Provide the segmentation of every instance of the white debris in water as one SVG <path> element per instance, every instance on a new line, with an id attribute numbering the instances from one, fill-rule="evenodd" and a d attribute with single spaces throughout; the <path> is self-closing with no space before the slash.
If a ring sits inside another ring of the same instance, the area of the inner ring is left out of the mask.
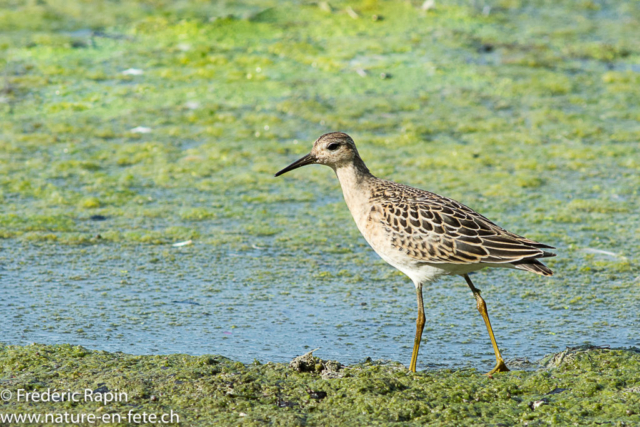
<path id="1" fill-rule="evenodd" d="M 435 9 L 435 0 L 427 0 L 422 4 L 421 8 L 422 10 L 427 11 L 434 9 Z"/>
<path id="2" fill-rule="evenodd" d="M 148 127 L 140 126 L 139 126 L 130 130 L 130 132 L 135 133 L 140 133 L 144 134 L 151 133 L 152 131 L 152 129 Z"/>
<path id="3" fill-rule="evenodd" d="M 350 6 L 349 5 L 346 9 L 347 14 L 353 19 L 359 19 L 359 16 L 357 12 Z"/>
<path id="4" fill-rule="evenodd" d="M 144 71 L 140 69 L 132 68 L 122 71 L 123 76 L 124 75 L 143 75 L 144 73 Z"/>
<path id="5" fill-rule="evenodd" d="M 610 256 L 615 258 L 619 258 L 621 256 L 617 254 L 612 252 L 593 248 L 585 248 L 581 250 L 586 253 L 603 255 Z"/>
<path id="6" fill-rule="evenodd" d="M 318 3 L 318 7 L 322 10 L 326 12 L 332 12 L 333 10 L 333 9 L 329 3 L 325 1 L 322 1 Z"/>
<path id="7" fill-rule="evenodd" d="M 174 247 L 181 247 L 191 245 L 193 243 L 192 240 L 188 240 L 188 241 L 179 242 L 172 245 Z"/>

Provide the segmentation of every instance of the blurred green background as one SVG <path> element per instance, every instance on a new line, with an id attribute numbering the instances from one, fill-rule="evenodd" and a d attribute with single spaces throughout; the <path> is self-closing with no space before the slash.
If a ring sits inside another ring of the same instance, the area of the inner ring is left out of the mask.
<path id="1" fill-rule="evenodd" d="M 325 347 L 336 344 L 335 333 L 353 347 L 336 347 L 334 356 L 345 362 L 365 357 L 408 358 L 415 314 L 412 288 L 409 281 L 373 255 L 354 225 L 331 170 L 312 166 L 277 179 L 272 174 L 307 152 L 319 134 L 339 130 L 351 134 L 373 174 L 456 198 L 514 232 L 558 247 L 559 256 L 548 263 L 557 273 L 551 280 L 508 271 L 481 273 L 476 285 L 484 290 L 499 341 L 510 355 L 536 356 L 571 343 L 637 344 L 640 237 L 640 32 L 639 1 L 458 1 L 427 4 L 413 1 L 309 2 L 0 0 L 0 253 L 3 309 L 12 313 L 2 332 L 5 342 L 79 342 L 95 348 L 124 349 L 130 352 L 189 351 L 189 340 L 199 342 L 193 353 L 221 352 L 230 357 L 283 357 L 298 354 L 326 330 Z M 456 365 L 481 351 L 489 366 L 492 352 L 465 285 L 457 277 L 435 286 L 427 308 L 433 326 L 425 338 L 441 344 L 426 350 L 425 359 Z M 160 332 L 149 324 L 162 325 L 168 336 L 184 335 L 186 342 L 175 346 L 153 342 Z M 299 346 L 264 350 L 265 337 L 282 333 L 282 342 L 302 341 Z M 251 351 L 229 331 L 242 329 Z M 171 245 L 185 240 L 193 244 L 179 248 Z"/>

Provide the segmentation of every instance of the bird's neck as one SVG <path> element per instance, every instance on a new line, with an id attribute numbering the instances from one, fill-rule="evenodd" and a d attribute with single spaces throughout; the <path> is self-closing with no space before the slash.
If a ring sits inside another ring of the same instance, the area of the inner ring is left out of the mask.
<path id="1" fill-rule="evenodd" d="M 353 216 L 357 221 L 360 216 L 368 212 L 371 192 L 371 183 L 377 179 L 370 172 L 362 160 L 357 156 L 353 162 L 346 163 L 335 168 L 335 172 L 342 188 L 345 201 Z"/>

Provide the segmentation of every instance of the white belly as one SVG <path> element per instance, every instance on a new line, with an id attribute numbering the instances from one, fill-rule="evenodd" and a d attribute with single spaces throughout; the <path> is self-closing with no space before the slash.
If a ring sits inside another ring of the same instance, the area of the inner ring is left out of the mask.
<path id="1" fill-rule="evenodd" d="M 405 274 L 413 281 L 415 285 L 422 284 L 435 281 L 439 277 L 443 275 L 451 274 L 446 270 L 438 266 L 425 264 L 419 265 L 412 259 L 406 256 L 401 252 L 397 250 L 397 255 L 390 253 L 383 253 L 376 251 L 380 257 L 392 266 Z"/>

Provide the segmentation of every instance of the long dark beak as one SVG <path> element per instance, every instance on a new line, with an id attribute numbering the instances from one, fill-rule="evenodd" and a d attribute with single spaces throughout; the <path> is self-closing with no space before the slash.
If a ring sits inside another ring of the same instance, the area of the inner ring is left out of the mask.
<path id="1" fill-rule="evenodd" d="M 311 154 L 309 154 L 291 164 L 275 174 L 275 178 L 285 173 L 298 168 L 306 165 L 315 163 L 316 161 L 316 157 Z"/>

